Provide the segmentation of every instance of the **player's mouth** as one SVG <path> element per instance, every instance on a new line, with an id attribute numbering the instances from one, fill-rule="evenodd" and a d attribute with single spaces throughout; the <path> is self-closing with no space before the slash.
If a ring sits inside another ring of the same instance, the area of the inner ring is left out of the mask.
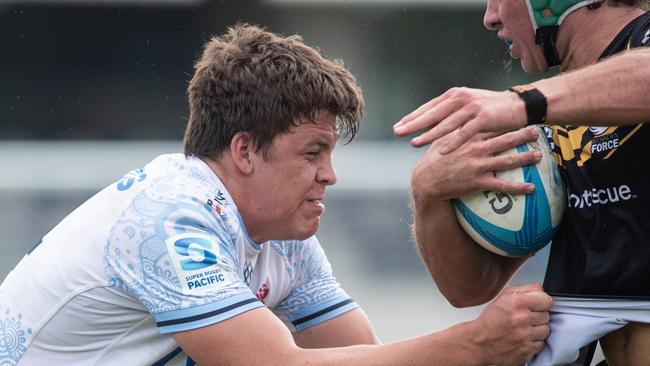
<path id="1" fill-rule="evenodd" d="M 508 47 L 512 46 L 514 40 L 510 39 L 500 32 L 497 35 L 497 37 L 505 42 Z"/>
<path id="2" fill-rule="evenodd" d="M 514 44 L 513 40 L 505 38 L 504 37 L 504 41 L 508 47 L 508 52 L 511 58 L 512 57 L 514 59 L 518 59 L 519 57 L 516 53 L 514 49 L 513 42 Z"/>
<path id="3" fill-rule="evenodd" d="M 324 203 L 323 205 L 322 200 L 323 198 L 318 197 L 320 198 L 308 198 L 307 201 L 312 208 L 320 213 L 324 212 L 325 208 Z"/>

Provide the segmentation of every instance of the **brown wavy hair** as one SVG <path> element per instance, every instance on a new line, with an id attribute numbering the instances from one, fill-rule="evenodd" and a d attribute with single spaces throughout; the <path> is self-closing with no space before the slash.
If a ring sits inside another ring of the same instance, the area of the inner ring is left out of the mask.
<path id="1" fill-rule="evenodd" d="M 253 25 L 239 24 L 228 29 L 224 35 L 215 37 L 205 44 L 203 55 L 195 64 L 195 73 L 188 86 L 190 114 L 184 138 L 184 150 L 186 155 L 217 159 L 227 147 L 235 134 L 242 131 L 251 133 L 255 141 L 257 150 L 264 152 L 275 136 L 280 133 L 286 132 L 306 119 L 314 121 L 317 112 L 325 110 L 337 116 L 339 132 L 350 141 L 357 133 L 364 106 L 362 93 L 354 78 L 340 60 L 330 60 L 321 56 L 317 50 L 306 45 L 299 35 L 283 37 Z"/>

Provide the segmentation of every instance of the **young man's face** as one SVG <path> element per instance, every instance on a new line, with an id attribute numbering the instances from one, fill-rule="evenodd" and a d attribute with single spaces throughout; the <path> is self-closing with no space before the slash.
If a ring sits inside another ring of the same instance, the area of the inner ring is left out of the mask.
<path id="1" fill-rule="evenodd" d="M 498 31 L 498 37 L 503 40 L 512 42 L 509 48 L 509 52 L 512 58 L 519 59 L 523 70 L 528 73 L 535 73 L 548 71 L 548 67 L 544 57 L 542 48 L 535 42 L 535 36 L 525 0 L 488 0 L 486 11 L 484 17 L 484 24 L 486 28 Z"/>
<path id="2" fill-rule="evenodd" d="M 251 222 L 253 226 L 251 235 L 257 242 L 261 237 L 263 241 L 272 239 L 303 240 L 313 235 L 319 227 L 321 214 L 326 210 L 322 202 L 325 195 L 325 187 L 335 184 L 337 178 L 332 163 L 332 153 L 338 138 L 336 126 L 336 117 L 328 113 L 319 113 L 315 123 L 307 121 L 294 128 L 289 132 L 280 134 L 273 139 L 266 153 L 266 159 L 262 158 L 262 152 L 258 153 L 258 157 L 253 174 L 253 191 L 250 196 L 255 198 L 255 211 Z"/>

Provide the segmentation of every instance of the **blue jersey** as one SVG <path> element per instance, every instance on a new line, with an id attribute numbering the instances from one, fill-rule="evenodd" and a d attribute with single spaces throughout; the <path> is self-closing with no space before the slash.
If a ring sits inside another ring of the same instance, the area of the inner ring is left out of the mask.
<path id="1" fill-rule="evenodd" d="M 43 238 L 42 243 L 24 258 L 2 283 L 0 292 L 0 364 L 156 364 L 185 365 L 191 362 L 169 334 L 214 324 L 252 309 L 267 306 L 293 331 L 299 331 L 323 322 L 358 306 L 340 287 L 315 236 L 303 241 L 271 241 L 259 244 L 250 239 L 234 202 L 219 179 L 202 160 L 176 154 L 160 156 L 143 168 L 131 172 L 90 199 L 72 213 Z"/>

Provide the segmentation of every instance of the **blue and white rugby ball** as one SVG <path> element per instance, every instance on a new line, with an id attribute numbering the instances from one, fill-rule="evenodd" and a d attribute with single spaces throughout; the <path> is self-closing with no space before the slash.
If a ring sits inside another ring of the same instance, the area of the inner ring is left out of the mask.
<path id="1" fill-rule="evenodd" d="M 456 213 L 459 223 L 472 239 L 490 251 L 504 256 L 519 257 L 534 253 L 549 243 L 555 234 L 566 206 L 565 188 L 560 175 L 558 167 L 553 159 L 549 145 L 543 130 L 539 127 L 533 127 L 539 129 L 539 138 L 534 142 L 521 145 L 501 154 L 511 154 L 533 150 L 542 151 L 542 159 L 537 164 L 495 173 L 499 179 L 520 182 L 532 182 L 536 188 L 535 193 L 524 195 L 516 195 L 500 192 L 485 192 L 470 194 L 453 200 Z"/>

